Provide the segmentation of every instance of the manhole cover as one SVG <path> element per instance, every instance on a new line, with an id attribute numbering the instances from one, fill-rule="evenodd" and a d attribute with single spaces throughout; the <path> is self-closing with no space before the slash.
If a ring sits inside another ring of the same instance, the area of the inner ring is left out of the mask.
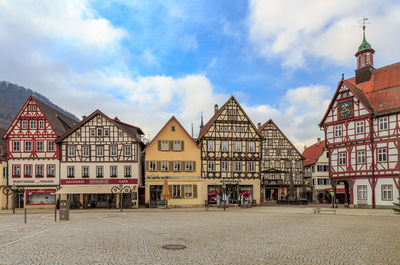
<path id="1" fill-rule="evenodd" d="M 176 244 L 170 244 L 162 246 L 163 249 L 172 250 L 179 250 L 187 248 L 185 247 L 187 246 Z"/>

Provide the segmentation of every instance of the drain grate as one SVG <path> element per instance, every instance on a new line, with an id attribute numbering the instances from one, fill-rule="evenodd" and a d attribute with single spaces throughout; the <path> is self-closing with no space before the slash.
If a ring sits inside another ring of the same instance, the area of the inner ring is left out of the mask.
<path id="1" fill-rule="evenodd" d="M 172 250 L 181 250 L 186 248 L 186 246 L 177 244 L 170 244 L 162 246 L 163 249 Z"/>

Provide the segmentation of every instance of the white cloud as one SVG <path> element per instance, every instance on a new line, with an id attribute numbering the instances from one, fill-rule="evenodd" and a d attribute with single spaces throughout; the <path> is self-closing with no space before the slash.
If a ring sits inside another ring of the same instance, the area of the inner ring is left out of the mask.
<path id="1" fill-rule="evenodd" d="M 309 56 L 349 67 L 354 66 L 355 62 L 354 55 L 362 39 L 362 32 L 358 22 L 362 17 L 368 17 L 371 23 L 367 28 L 367 39 L 379 54 L 378 60 L 384 64 L 393 62 L 393 58 L 400 56 L 400 52 L 397 48 L 400 44 L 400 19 L 398 15 L 400 11 L 400 3 L 396 1 L 381 1 L 363 0 L 347 1 L 343 0 L 329 1 L 307 0 L 302 1 L 282 0 L 251 0 L 249 7 L 249 15 L 247 23 L 249 30 L 249 39 L 256 49 L 257 53 L 267 59 L 277 57 L 282 60 L 282 65 L 288 67 L 306 67 Z"/>

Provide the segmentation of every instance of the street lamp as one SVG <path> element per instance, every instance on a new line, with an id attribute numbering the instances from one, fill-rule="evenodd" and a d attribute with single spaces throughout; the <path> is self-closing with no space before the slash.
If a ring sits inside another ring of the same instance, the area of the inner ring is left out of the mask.
<path id="1" fill-rule="evenodd" d="M 24 190 L 25 191 L 23 187 L 16 187 L 14 183 L 12 186 L 5 186 L 3 189 L 3 194 L 7 196 L 7 199 L 9 195 L 13 194 L 13 214 L 15 214 L 15 208 L 16 198 L 16 194 L 24 194 Z"/>
<path id="2" fill-rule="evenodd" d="M 122 213 L 122 195 L 123 193 L 127 194 L 132 192 L 132 190 L 129 186 L 125 186 L 124 188 L 123 184 L 119 184 L 119 186 L 115 186 L 111 188 L 111 193 L 114 194 L 120 194 L 120 210 Z"/>

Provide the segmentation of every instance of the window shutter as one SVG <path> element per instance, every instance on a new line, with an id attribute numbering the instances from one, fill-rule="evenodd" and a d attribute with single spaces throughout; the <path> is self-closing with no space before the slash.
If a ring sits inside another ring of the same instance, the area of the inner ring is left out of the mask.
<path id="1" fill-rule="evenodd" d="M 184 141 L 181 141 L 181 151 L 184 151 Z"/>
<path id="2" fill-rule="evenodd" d="M 161 161 L 157 161 L 156 164 L 156 171 L 161 171 Z"/>
<path id="3" fill-rule="evenodd" d="M 197 198 L 197 184 L 196 184 L 194 185 L 193 186 L 193 198 Z"/>
<path id="4" fill-rule="evenodd" d="M 173 150 L 173 141 L 169 141 L 169 150 Z"/>
<path id="5" fill-rule="evenodd" d="M 149 171 L 149 161 L 146 161 L 146 171 Z"/>
<path id="6" fill-rule="evenodd" d="M 173 171 L 174 170 L 173 165 L 173 161 L 169 161 L 169 164 L 168 171 Z"/>
<path id="7" fill-rule="evenodd" d="M 161 150 L 161 141 L 159 139 L 158 144 L 158 150 Z"/>
<path id="8" fill-rule="evenodd" d="M 185 171 L 185 162 L 183 161 L 181 161 L 181 170 L 182 172 Z"/>
<path id="9" fill-rule="evenodd" d="M 193 172 L 196 171 L 196 161 L 193 161 L 193 165 L 192 170 Z"/>

